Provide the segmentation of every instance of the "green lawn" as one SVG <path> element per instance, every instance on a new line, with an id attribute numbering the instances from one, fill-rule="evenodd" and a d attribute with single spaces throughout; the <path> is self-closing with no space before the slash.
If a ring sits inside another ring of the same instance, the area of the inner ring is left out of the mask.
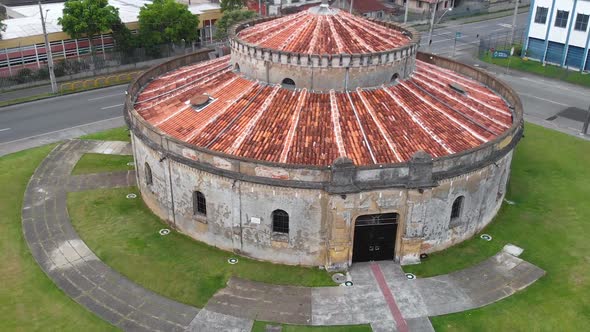
<path id="1" fill-rule="evenodd" d="M 573 137 L 527 123 L 525 137 L 518 147 L 513 162 L 507 199 L 514 201 L 516 205 L 504 205 L 495 221 L 482 232 L 493 235 L 493 242 L 485 242 L 477 237 L 462 244 L 432 256 L 421 265 L 404 267 L 404 270 L 423 276 L 442 274 L 472 265 L 494 254 L 506 243 L 513 243 L 525 249 L 522 258 L 546 270 L 548 274 L 522 292 L 484 308 L 467 312 L 432 318 L 436 331 L 581 331 L 590 326 L 590 236 L 590 143 Z"/>
<path id="2" fill-rule="evenodd" d="M 531 73 L 550 78 L 559 79 L 571 83 L 587 87 L 590 87 L 590 74 L 583 74 L 576 70 L 570 70 L 553 65 L 548 64 L 544 67 L 539 61 L 529 60 L 525 60 L 517 56 L 513 56 L 508 59 L 493 58 L 489 52 L 487 52 L 481 59 L 482 61 L 494 64 L 503 67 Z"/>
<path id="3" fill-rule="evenodd" d="M 0 158 L 0 227 L 0 273 L 1 277 L 0 296 L 0 307 L 1 331 L 103 331 L 116 330 L 112 326 L 94 315 L 68 297 L 44 274 L 31 255 L 29 249 L 24 240 L 21 225 L 21 213 L 24 191 L 29 180 L 38 165 L 55 145 L 51 145 L 19 152 Z"/>
<path id="4" fill-rule="evenodd" d="M 260 321 L 255 321 L 251 332 L 266 332 L 265 328 L 267 324 L 276 325 L 282 325 L 282 332 L 372 332 L 370 325 L 343 326 L 305 326 L 295 325 L 279 324 Z"/>
<path id="5" fill-rule="evenodd" d="M 111 155 L 88 153 L 82 156 L 72 171 L 73 175 L 119 171 L 132 170 L 135 166 L 128 166 L 127 163 L 134 161 L 132 156 Z"/>
<path id="6" fill-rule="evenodd" d="M 98 140 L 102 140 L 121 141 L 130 142 L 129 132 L 127 127 L 121 127 L 101 132 L 90 134 L 80 137 L 81 139 Z"/>
<path id="7" fill-rule="evenodd" d="M 229 277 L 233 275 L 252 280 L 277 284 L 285 284 L 311 286 L 320 286 L 335 285 L 326 272 L 317 268 L 308 268 L 271 264 L 240 257 L 238 265 L 227 264 L 227 259 L 236 255 L 198 242 L 178 233 L 174 232 L 166 236 L 161 236 L 157 233 L 165 225 L 145 205 L 139 196 L 137 199 L 126 199 L 125 195 L 131 192 L 138 193 L 136 187 L 130 188 L 87 191 L 68 194 L 68 209 L 73 225 L 81 237 L 96 254 L 107 264 L 136 282 L 163 295 L 184 303 L 202 307 L 217 290 L 224 287 Z"/>

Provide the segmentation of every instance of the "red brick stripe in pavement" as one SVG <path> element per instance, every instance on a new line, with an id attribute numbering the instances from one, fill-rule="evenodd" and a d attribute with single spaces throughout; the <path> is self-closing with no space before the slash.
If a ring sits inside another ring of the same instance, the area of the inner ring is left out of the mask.
<path id="1" fill-rule="evenodd" d="M 387 284 L 384 276 L 379 265 L 375 263 L 371 263 L 371 269 L 376 280 L 387 303 L 393 316 L 397 326 L 397 330 L 401 332 L 408 332 L 409 330 L 407 323 L 403 317 Z"/>

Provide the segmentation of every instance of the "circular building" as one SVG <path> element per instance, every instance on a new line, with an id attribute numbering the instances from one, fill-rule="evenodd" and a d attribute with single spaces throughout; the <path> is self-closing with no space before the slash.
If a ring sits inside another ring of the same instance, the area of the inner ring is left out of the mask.
<path id="1" fill-rule="evenodd" d="M 501 205 L 509 175 L 512 153 L 523 132 L 522 106 L 516 92 L 489 74 L 449 59 L 418 52 L 419 36 L 415 30 L 392 23 L 364 19 L 324 5 L 290 16 L 254 19 L 231 28 L 230 34 L 231 55 L 219 56 L 208 50 L 180 57 L 148 70 L 130 85 L 124 113 L 131 132 L 140 191 L 147 206 L 177 230 L 208 244 L 255 258 L 281 263 L 343 268 L 357 261 L 394 259 L 404 264 L 418 262 L 420 254 L 441 250 L 471 237 L 493 219 Z"/>

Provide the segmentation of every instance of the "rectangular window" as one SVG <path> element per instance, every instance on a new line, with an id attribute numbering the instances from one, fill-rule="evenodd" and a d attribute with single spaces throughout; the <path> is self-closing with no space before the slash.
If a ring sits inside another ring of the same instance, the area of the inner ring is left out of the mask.
<path id="1" fill-rule="evenodd" d="M 558 10 L 557 13 L 555 23 L 555 27 L 559 27 L 564 28 L 567 26 L 568 19 L 569 17 L 569 13 L 568 11 L 564 11 Z"/>
<path id="2" fill-rule="evenodd" d="M 586 31 L 587 29 L 590 16 L 590 15 L 580 14 L 578 14 L 576 20 L 575 24 L 574 29 L 580 31 Z"/>
<path id="3" fill-rule="evenodd" d="M 548 9 L 547 7 L 537 7 L 536 15 L 535 18 L 534 22 L 536 23 L 545 24 L 547 19 Z"/>

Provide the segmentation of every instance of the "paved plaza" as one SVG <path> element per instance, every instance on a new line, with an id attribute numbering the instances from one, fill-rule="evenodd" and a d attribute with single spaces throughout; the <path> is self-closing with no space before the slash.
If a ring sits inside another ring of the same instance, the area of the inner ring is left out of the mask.
<path id="1" fill-rule="evenodd" d="M 250 331 L 255 320 L 302 325 L 345 325 L 370 324 L 374 331 L 433 331 L 428 317 L 463 311 L 484 306 L 509 296 L 533 283 L 544 275 L 544 271 L 506 251 L 502 251 L 477 265 L 445 275 L 409 280 L 399 265 L 389 262 L 355 263 L 348 273 L 353 286 L 318 287 L 314 288 L 272 285 L 231 277 L 226 287 L 215 294 L 204 308 L 200 309 L 170 300 L 136 284 L 102 262 L 86 245 L 73 228 L 68 215 L 66 200 L 67 192 L 135 186 L 135 175 L 133 171 L 116 172 L 101 174 L 71 175 L 71 171 L 84 153 L 131 155 L 130 143 L 75 140 L 70 140 L 56 147 L 39 166 L 28 184 L 22 211 L 23 232 L 34 258 L 49 277 L 70 297 L 103 319 L 124 330 L 136 331 Z"/>

